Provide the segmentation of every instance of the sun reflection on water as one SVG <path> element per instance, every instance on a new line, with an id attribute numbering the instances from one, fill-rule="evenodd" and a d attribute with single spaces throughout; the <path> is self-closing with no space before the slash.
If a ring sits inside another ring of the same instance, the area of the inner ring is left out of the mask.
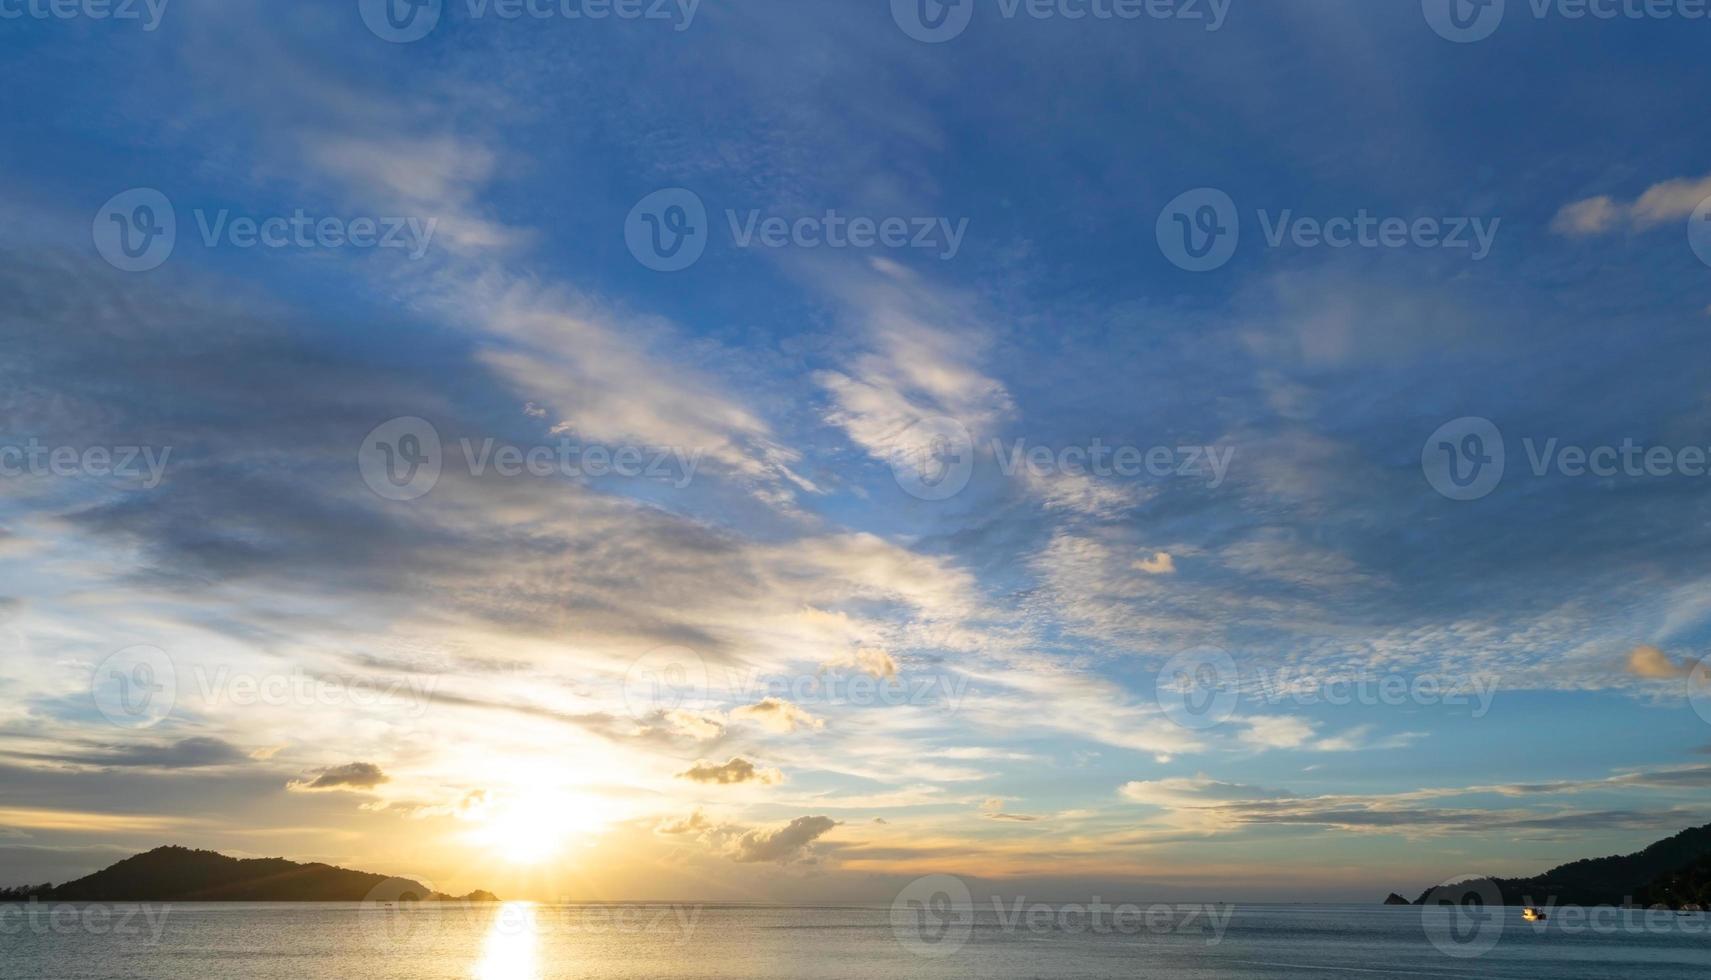
<path id="1" fill-rule="evenodd" d="M 473 980 L 538 980 L 541 976 L 538 953 L 539 931 L 535 905 L 528 902 L 508 902 L 503 904 L 496 914 L 485 941 L 482 958 L 475 966 Z"/>

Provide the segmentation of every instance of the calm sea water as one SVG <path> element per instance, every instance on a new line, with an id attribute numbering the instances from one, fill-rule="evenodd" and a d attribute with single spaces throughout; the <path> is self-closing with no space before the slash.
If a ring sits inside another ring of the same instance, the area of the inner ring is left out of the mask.
<path id="1" fill-rule="evenodd" d="M 1105 919 L 1103 932 L 1088 929 L 1086 917 L 1043 914 L 1029 921 L 982 907 L 965 923 L 917 923 L 886 908 L 759 908 L 751 907 L 524 905 L 499 906 L 207 905 L 61 907 L 50 920 L 47 910 L 0 905 L 0 977 L 33 980 L 377 980 L 546 980 L 550 978 L 755 980 L 979 978 L 1183 978 L 1189 980 L 1252 978 L 1444 977 L 1662 980 L 1711 975 L 1711 925 L 1704 916 L 1596 923 L 1558 912 L 1542 928 L 1522 921 L 1517 910 L 1497 910 L 1478 921 L 1438 921 L 1414 907 L 1235 906 L 1210 915 L 1163 917 L 1150 923 Z"/>

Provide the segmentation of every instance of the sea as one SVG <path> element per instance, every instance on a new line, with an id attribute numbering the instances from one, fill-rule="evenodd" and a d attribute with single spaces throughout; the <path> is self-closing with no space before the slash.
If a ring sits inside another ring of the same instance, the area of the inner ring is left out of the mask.
<path id="1" fill-rule="evenodd" d="M 510 903 L 336 904 L 0 905 L 0 976 L 9 980 L 531 980 L 815 980 L 931 980 L 939 978 L 1258 980 L 1262 978 L 1550 978 L 1554 980 L 1669 980 L 1711 976 L 1711 925 L 1706 916 L 1643 911 L 1551 909 L 1545 923 L 1524 922 L 1518 908 L 1464 911 L 1410 907 L 1298 905 L 972 907 L 953 909 L 870 907 L 813 908 L 675 904 L 618 905 Z"/>

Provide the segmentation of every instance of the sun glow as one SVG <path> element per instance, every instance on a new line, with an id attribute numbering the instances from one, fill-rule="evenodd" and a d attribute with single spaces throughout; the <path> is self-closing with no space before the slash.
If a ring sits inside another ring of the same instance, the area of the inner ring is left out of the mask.
<path id="1" fill-rule="evenodd" d="M 472 835 L 477 842 L 508 862 L 529 865 L 540 864 L 560 855 L 573 841 L 596 834 L 611 821 L 606 802 L 593 796 L 554 791 L 529 793 L 496 801 L 478 818 L 480 826 Z"/>
<path id="2" fill-rule="evenodd" d="M 482 958 L 476 965 L 474 973 L 477 980 L 536 980 L 540 976 L 538 946 L 538 925 L 533 904 L 511 902 L 501 907 L 486 940 Z"/>

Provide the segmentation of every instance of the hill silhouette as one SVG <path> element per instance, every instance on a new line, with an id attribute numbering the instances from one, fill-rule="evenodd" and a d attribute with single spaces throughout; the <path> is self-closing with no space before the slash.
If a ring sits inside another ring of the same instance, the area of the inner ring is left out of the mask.
<path id="1" fill-rule="evenodd" d="M 303 864 L 279 858 L 237 859 L 211 851 L 165 846 L 123 860 L 99 872 L 59 886 L 43 885 L 0 890 L 0 900 L 200 902 L 300 902 L 425 901 L 454 900 L 412 879 L 355 871 L 319 863 Z M 496 901 L 490 893 L 478 891 L 459 899 L 467 901 Z"/>
<path id="2" fill-rule="evenodd" d="M 1711 884 L 1711 824 L 1685 830 L 1633 854 L 1576 860 L 1530 878 L 1488 878 L 1506 905 L 1542 905 L 1549 904 L 1585 906 L 1660 905 L 1674 908 L 1705 903 Z M 1423 904 L 1435 889 L 1429 889 L 1413 904 Z"/>

